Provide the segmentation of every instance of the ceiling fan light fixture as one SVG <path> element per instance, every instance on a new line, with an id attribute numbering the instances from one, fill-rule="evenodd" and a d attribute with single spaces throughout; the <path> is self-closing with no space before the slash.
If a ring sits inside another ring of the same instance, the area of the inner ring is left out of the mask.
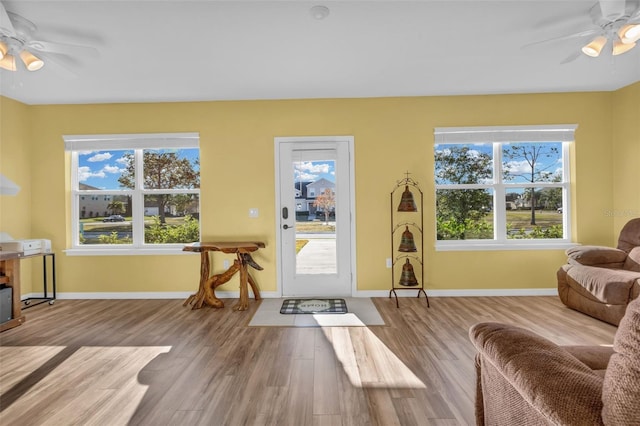
<path id="1" fill-rule="evenodd" d="M 587 55 L 591 57 L 598 57 L 600 54 L 603 48 L 607 42 L 607 38 L 603 36 L 599 36 L 594 39 L 588 44 L 582 47 L 582 52 Z"/>
<path id="2" fill-rule="evenodd" d="M 26 69 L 30 71 L 36 71 L 40 69 L 44 66 L 44 61 L 34 55 L 28 51 L 24 50 L 20 53 L 20 57 L 25 65 Z"/>
<path id="3" fill-rule="evenodd" d="M 612 53 L 615 56 L 622 54 L 632 49 L 636 44 L 635 42 L 630 44 L 626 43 L 624 43 L 619 40 L 615 40 L 617 41 L 614 41 Z"/>
<path id="4" fill-rule="evenodd" d="M 313 18 L 317 20 L 322 20 L 326 18 L 329 14 L 330 12 L 328 7 L 320 5 L 315 5 L 317 6 L 313 6 L 310 10 L 310 13 Z"/>
<path id="5" fill-rule="evenodd" d="M 622 43 L 627 44 L 631 44 L 637 42 L 640 38 L 640 24 L 628 24 L 619 29 L 619 33 L 620 39 Z"/>
<path id="6" fill-rule="evenodd" d="M 2 60 L 8 52 L 8 48 L 7 44 L 2 41 L 0 41 L 0 60 Z"/>
<path id="7" fill-rule="evenodd" d="M 14 56 L 10 55 L 11 54 L 6 54 L 0 61 L 0 68 L 2 68 L 11 71 L 16 71 L 16 65 Z"/>

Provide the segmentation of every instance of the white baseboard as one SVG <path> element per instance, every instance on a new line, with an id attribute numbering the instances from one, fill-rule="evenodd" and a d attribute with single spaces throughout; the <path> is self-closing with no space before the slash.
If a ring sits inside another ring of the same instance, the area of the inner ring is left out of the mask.
<path id="1" fill-rule="evenodd" d="M 436 290 L 424 289 L 429 297 L 488 297 L 511 296 L 558 296 L 557 288 L 537 288 L 533 289 L 468 289 Z M 390 290 L 371 290 L 369 291 L 358 291 L 354 297 L 389 297 Z M 397 297 L 416 297 L 418 289 L 403 289 L 396 291 Z"/>
<path id="2" fill-rule="evenodd" d="M 451 290 L 426 290 L 428 297 L 487 297 L 510 296 L 558 296 L 557 288 L 540 288 L 538 289 L 473 289 Z M 194 292 L 58 292 L 55 297 L 60 300 L 83 299 L 186 299 Z M 367 291 L 357 291 L 352 297 L 389 297 L 389 290 L 369 290 Z M 239 291 L 219 291 L 215 294 L 221 298 L 239 298 Z M 416 297 L 417 290 L 407 290 L 403 289 L 395 292 L 400 297 Z M 278 298 L 282 297 L 280 293 L 275 291 L 264 292 L 260 293 L 263 298 Z M 42 293 L 23 294 L 22 298 L 35 297 L 43 297 Z M 250 291 L 250 298 L 254 297 Z"/>

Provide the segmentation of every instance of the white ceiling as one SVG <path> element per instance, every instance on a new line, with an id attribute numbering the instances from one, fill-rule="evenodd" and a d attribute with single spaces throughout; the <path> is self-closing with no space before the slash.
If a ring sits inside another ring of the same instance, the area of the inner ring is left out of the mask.
<path id="1" fill-rule="evenodd" d="M 72 59 L 59 56 L 56 64 L 50 58 L 41 71 L 0 72 L 1 94 L 28 104 L 140 102 L 399 96 L 484 94 L 615 90 L 640 80 L 640 46 L 616 58 L 607 53 L 596 59 L 582 55 L 564 66 L 561 62 L 590 40 L 578 38 L 523 48 L 525 44 L 594 28 L 588 11 L 597 0 L 405 1 L 176 1 L 118 1 L 114 0 L 28 1 L 2 1 L 7 10 L 31 20 L 38 26 L 37 39 L 94 46 L 100 55 Z M 309 11 L 313 5 L 326 5 L 331 11 L 325 20 L 314 20 Z M 62 63 L 76 74 L 63 70 Z"/>

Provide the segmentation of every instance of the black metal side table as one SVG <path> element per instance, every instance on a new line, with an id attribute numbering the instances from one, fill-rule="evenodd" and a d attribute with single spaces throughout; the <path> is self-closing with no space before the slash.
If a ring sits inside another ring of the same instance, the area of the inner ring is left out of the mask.
<path id="1" fill-rule="evenodd" d="M 26 309 L 43 303 L 49 303 L 49 305 L 53 305 L 56 298 L 56 285 L 55 262 L 55 253 L 52 252 L 48 253 L 41 253 L 24 256 L 20 256 L 20 259 L 25 259 L 37 257 L 43 257 L 43 293 L 42 297 L 29 297 L 21 300 L 23 305 L 22 309 Z M 50 295 L 48 289 L 49 285 L 47 266 L 47 258 L 51 258 L 51 289 L 52 291 Z M 34 303 L 31 301 L 37 301 Z"/>

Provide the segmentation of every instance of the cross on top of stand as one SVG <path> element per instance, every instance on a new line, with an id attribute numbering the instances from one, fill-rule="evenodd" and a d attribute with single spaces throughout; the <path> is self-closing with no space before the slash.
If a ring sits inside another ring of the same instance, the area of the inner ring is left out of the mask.
<path id="1" fill-rule="evenodd" d="M 409 184 L 414 186 L 418 184 L 416 181 L 409 177 L 410 174 L 412 174 L 408 171 L 405 172 L 406 177 L 403 179 L 397 182 L 397 183 L 399 186 Z"/>

